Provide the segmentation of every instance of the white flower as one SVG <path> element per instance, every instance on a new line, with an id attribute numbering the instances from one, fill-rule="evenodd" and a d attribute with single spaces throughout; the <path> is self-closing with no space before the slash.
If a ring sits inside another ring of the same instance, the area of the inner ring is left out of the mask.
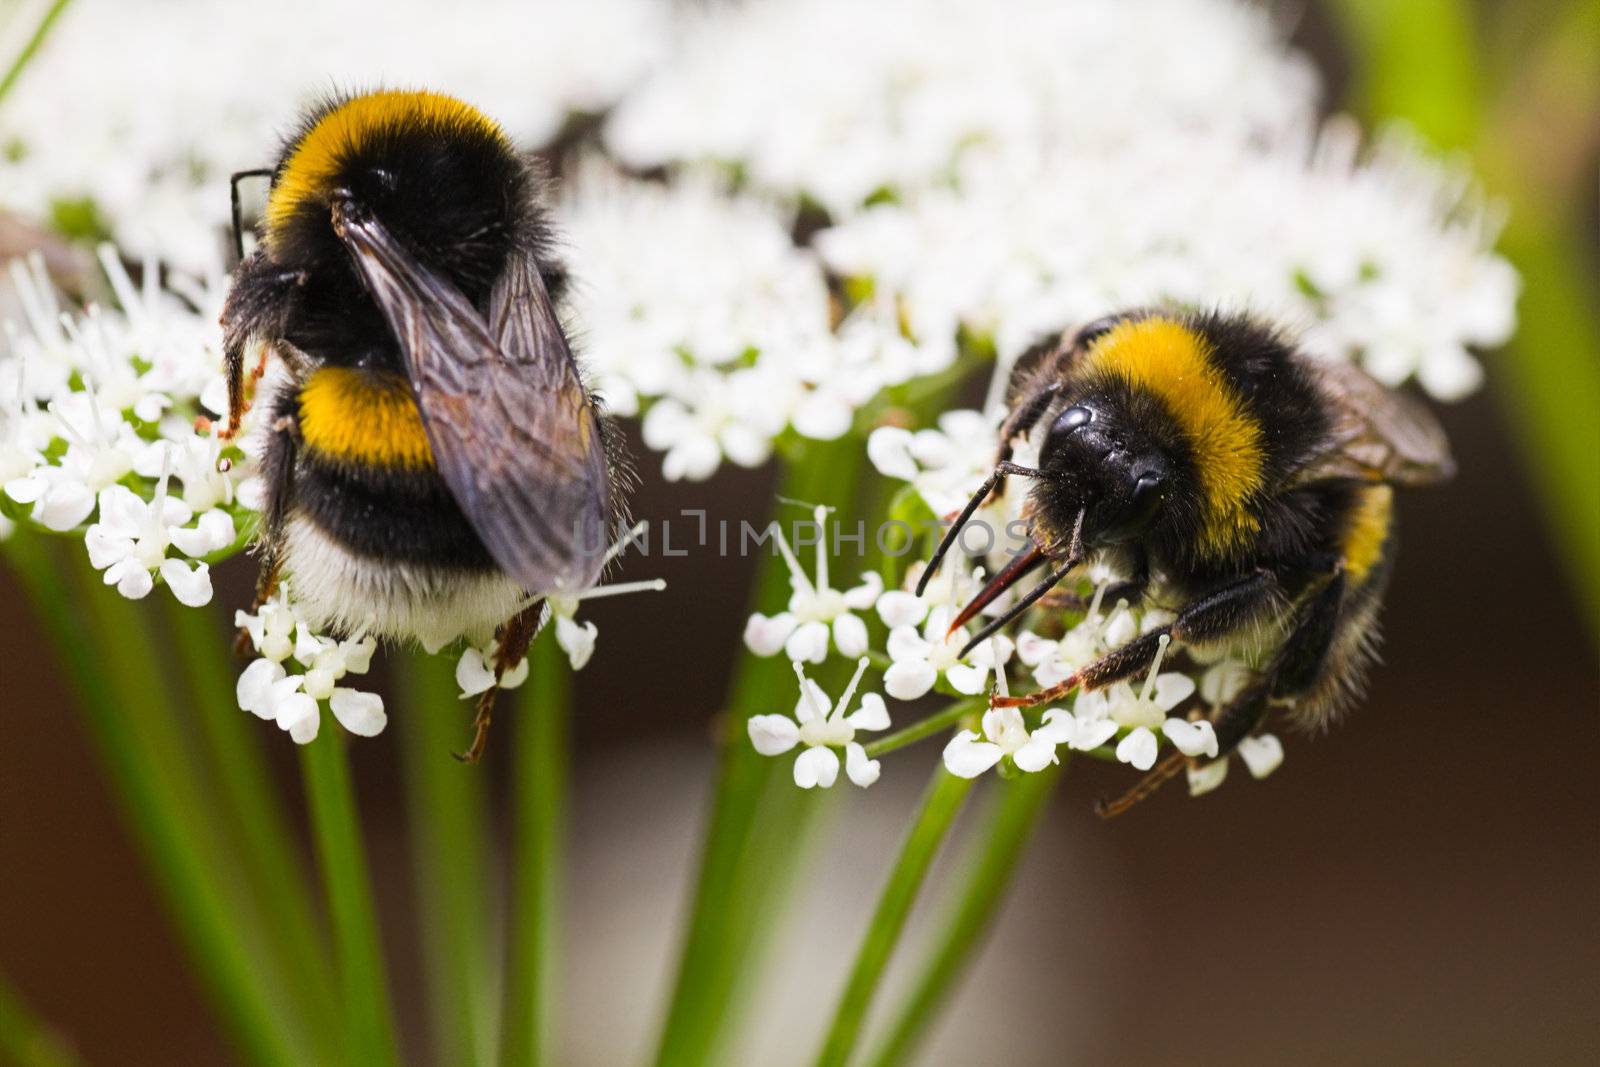
<path id="1" fill-rule="evenodd" d="M 104 581 L 132 600 L 146 596 L 153 587 L 152 573 L 158 573 L 178 600 L 189 607 L 209 603 L 212 593 L 208 566 L 203 562 L 186 563 L 165 556 L 170 545 L 196 560 L 233 545 L 236 534 L 232 518 L 220 510 L 207 511 L 190 527 L 193 511 L 185 501 L 168 495 L 170 469 L 162 474 L 152 501 L 146 502 L 124 485 L 111 485 L 98 495 L 99 520 L 88 528 L 84 537 L 92 566 L 105 572 Z"/>
<path id="2" fill-rule="evenodd" d="M 1191 760 L 1186 768 L 1186 777 L 1190 795 L 1199 796 L 1219 788 L 1226 778 L 1229 760 L 1223 758 L 1204 763 L 1197 763 Z"/>
<path id="3" fill-rule="evenodd" d="M 1111 649 L 1119 646 L 1137 633 L 1131 613 L 1122 602 L 1109 618 L 1101 615 L 1101 602 L 1109 581 L 1098 585 L 1085 618 L 1056 641 L 1025 632 L 1018 637 L 1018 658 L 1032 669 L 1034 679 L 1040 687 L 1047 688 L 1060 683 Z"/>
<path id="4" fill-rule="evenodd" d="M 830 787 L 837 779 L 840 763 L 837 749 L 844 749 L 846 775 L 855 784 L 864 788 L 877 780 L 882 769 L 878 760 L 869 759 L 863 746 L 855 739 L 857 730 L 880 731 L 889 728 L 890 720 L 883 698 L 872 692 L 864 695 L 856 712 L 846 713 L 869 661 L 864 657 L 858 661 L 856 672 L 837 704 L 831 705 L 825 692 L 817 684 L 806 678 L 799 662 L 793 664 L 800 686 L 800 696 L 793 717 L 776 714 L 753 716 L 746 724 L 753 747 L 764 756 L 780 755 L 799 745 L 805 746 L 793 765 L 794 780 L 801 788 Z"/>
<path id="5" fill-rule="evenodd" d="M 915 626 L 896 627 L 889 635 L 887 649 L 892 662 L 884 677 L 885 691 L 899 700 L 914 700 L 929 692 L 942 674 L 955 691 L 967 695 L 976 695 L 984 690 L 987 679 L 1011 658 L 1014 642 L 1002 633 L 978 644 L 962 659 L 957 655 L 970 636 L 965 627 L 946 635 L 955 612 L 950 606 L 942 605 L 931 609 L 920 634 Z"/>
<path id="6" fill-rule="evenodd" d="M 975 778 L 1008 757 L 1020 771 L 1037 772 L 1058 761 L 1054 751 L 1063 740 L 1062 717 L 1053 709 L 1045 713 L 1041 727 L 1030 733 L 1020 710 L 1012 708 L 986 710 L 981 721 L 982 735 L 966 729 L 959 732 L 946 744 L 942 761 L 949 772 L 963 778 Z"/>
<path id="7" fill-rule="evenodd" d="M 790 433 L 817 440 L 834 440 L 852 429 L 858 411 L 886 388 L 949 366 L 956 356 L 951 319 L 924 336 L 912 325 L 912 342 L 893 302 L 864 301 L 839 324 L 827 277 L 814 251 L 793 242 L 793 205 L 728 191 L 726 184 L 699 171 L 673 174 L 666 183 L 626 180 L 597 160 L 581 165 L 558 211 L 571 251 L 573 317 L 583 324 L 589 363 L 598 390 L 618 414 L 644 414 L 640 433 L 647 447 L 662 454 L 662 472 L 669 480 L 709 478 L 725 461 L 752 468 L 766 461 L 780 436 Z"/>
<path id="8" fill-rule="evenodd" d="M 1284 753 L 1281 741 L 1275 736 L 1268 733 L 1244 738 L 1238 745 L 1236 750 L 1253 777 L 1259 779 L 1267 777 L 1282 764 Z"/>
<path id="9" fill-rule="evenodd" d="M 867 439 L 867 456 L 881 474 L 911 483 L 937 517 L 959 511 L 991 470 L 998 443 L 998 418 L 970 410 L 950 410 L 938 416 L 938 429 L 926 428 L 914 431 L 893 425 L 875 428 Z"/>
<path id="10" fill-rule="evenodd" d="M 455 678 L 463 699 L 478 695 L 497 686 L 493 665 L 497 651 L 497 642 L 492 642 L 483 649 L 469 647 L 464 649 L 455 669 Z M 507 670 L 498 682 L 498 689 L 511 690 L 520 687 L 526 679 L 530 669 L 528 661 L 526 656 L 514 666 Z"/>
<path id="11" fill-rule="evenodd" d="M 238 34 L 227 7 L 208 0 L 174 0 L 157 4 L 112 4 L 86 14 L 69 8 L 7 98 L 0 136 L 12 148 L 4 177 L 7 207 L 47 219 L 52 202 L 88 199 L 123 247 L 138 254 L 157 253 L 191 271 L 217 263 L 228 227 L 227 175 L 243 166 L 272 164 L 281 132 L 294 124 L 294 112 L 337 86 L 438 86 L 484 109 L 523 147 L 537 147 L 556 135 L 570 112 L 601 114 L 664 53 L 671 8 L 648 0 L 587 0 L 579 5 L 552 0 L 481 0 L 451 12 L 451 34 L 438 33 L 437 7 L 425 0 L 369 0 L 343 6 L 343 13 L 363 25 L 360 49 L 302 31 L 326 13 L 315 0 L 282 0 L 271 19 Z M 202 24 L 220 26 L 202 48 L 172 48 Z M 484 47 L 485 42 L 518 42 L 515 48 Z M 68 82 L 76 86 L 70 95 L 54 89 Z"/>
<path id="12" fill-rule="evenodd" d="M 864 574 L 861 584 L 845 591 L 834 590 L 829 583 L 827 508 L 817 507 L 814 512 L 817 553 L 816 579 L 805 574 L 778 521 L 769 526 L 776 546 L 788 568 L 792 592 L 787 610 L 771 617 L 757 612 L 748 619 L 744 636 L 747 647 L 758 656 L 771 656 L 782 650 L 792 661 L 819 663 L 826 658 L 831 638 L 841 655 L 854 658 L 867 651 L 868 634 L 865 622 L 854 612 L 871 610 L 882 591 L 882 578 L 874 572 Z"/>
<path id="13" fill-rule="evenodd" d="M 1185 755 L 1193 757 L 1206 756 L 1214 759 L 1218 754 L 1218 742 L 1212 723 L 1204 719 L 1192 721 L 1174 717 L 1163 722 L 1162 731 L 1178 750 Z"/>
<path id="14" fill-rule="evenodd" d="M 1315 81 L 1305 60 L 1282 49 L 1267 15 L 1239 3 L 1151 0 L 1133 5 L 1110 0 L 996 0 L 981 5 L 955 0 L 865 4 L 844 0 L 789 0 L 721 8 L 688 26 L 678 55 L 617 108 L 604 134 L 616 156 L 639 169 L 695 159 L 737 163 L 755 184 L 791 195 L 804 192 L 835 214 L 847 213 L 880 189 L 902 192 L 946 180 L 963 153 L 987 148 L 1004 155 L 1071 136 L 1091 156 L 1130 136 L 1129 116 L 1154 124 L 1153 138 L 1194 127 L 1236 140 L 1281 128 L 1308 112 L 1315 102 Z M 821 55 L 827 62 L 796 61 Z"/>
<path id="15" fill-rule="evenodd" d="M 296 615 L 286 580 L 257 613 L 236 612 L 236 624 L 244 628 L 259 656 L 241 673 L 236 684 L 236 699 L 241 709 L 278 724 L 298 744 L 307 744 L 318 736 L 322 704 L 326 702 L 341 727 L 358 736 L 375 736 L 385 728 L 387 720 L 381 695 L 336 684 L 351 674 L 367 673 L 377 641 L 359 631 L 344 641 L 316 634 Z M 285 665 L 291 663 L 297 668 L 292 674 Z"/>
<path id="16" fill-rule="evenodd" d="M 1115 749 L 1118 759 L 1144 771 L 1153 766 L 1159 745 L 1155 730 L 1164 728 L 1168 721 L 1167 713 L 1195 692 L 1195 682 L 1188 676 L 1174 672 L 1160 673 L 1162 661 L 1169 646 L 1169 639 L 1163 634 L 1158 650 L 1141 689 L 1136 693 L 1128 681 L 1119 682 L 1100 690 L 1080 693 L 1074 704 L 1075 718 L 1081 717 L 1087 721 L 1106 720 L 1127 731 Z M 1192 741 L 1194 734 L 1180 732 L 1186 743 L 1204 743 Z M 1216 747 L 1213 735 L 1211 746 Z"/>

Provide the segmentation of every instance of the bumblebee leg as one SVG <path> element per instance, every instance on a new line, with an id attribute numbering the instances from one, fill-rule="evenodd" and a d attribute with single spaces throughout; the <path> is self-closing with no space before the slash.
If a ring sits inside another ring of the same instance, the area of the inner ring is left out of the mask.
<path id="1" fill-rule="evenodd" d="M 514 616 L 501 626 L 496 634 L 497 644 L 494 665 L 495 684 L 479 696 L 473 721 L 473 738 L 467 751 L 455 755 L 461 762 L 474 764 L 479 761 L 485 748 L 502 677 L 525 659 L 530 645 L 539 628 L 545 605 L 540 601 Z"/>
<path id="2" fill-rule="evenodd" d="M 1219 750 L 1218 758 L 1226 758 L 1242 739 L 1255 729 L 1268 709 L 1269 682 L 1257 681 L 1214 714 L 1211 720 L 1218 736 Z M 1095 812 L 1103 818 L 1111 818 L 1124 812 L 1145 799 L 1196 760 L 1174 751 L 1143 776 L 1140 781 L 1115 801 L 1100 800 L 1095 803 Z"/>
<path id="3" fill-rule="evenodd" d="M 259 536 L 261 563 L 251 613 L 257 612 L 276 591 L 283 562 L 286 515 L 292 495 L 298 439 L 298 425 L 292 414 L 293 397 L 290 393 L 278 401 L 279 414 L 271 428 L 262 462 L 262 476 L 266 486 L 266 504 Z M 251 647 L 248 631 L 241 626 L 235 638 L 234 649 L 236 655 L 243 657 L 249 654 Z"/>
<path id="4" fill-rule="evenodd" d="M 246 347 L 253 338 L 271 339 L 279 335 L 291 305 L 292 290 L 304 282 L 306 275 L 298 271 L 284 271 L 273 266 L 263 248 L 258 248 L 241 262 L 221 316 L 226 378 L 229 396 L 228 422 L 218 435 L 229 440 L 237 434 L 246 407 L 244 371 Z"/>
<path id="5" fill-rule="evenodd" d="M 1174 622 L 1146 633 L 1083 668 L 1056 685 L 1032 694 L 1015 697 L 995 697 L 990 700 L 993 707 L 1030 707 L 1054 701 L 1078 688 L 1096 689 L 1146 671 L 1156 657 L 1163 635 L 1179 641 L 1204 641 L 1223 636 L 1259 618 L 1278 600 L 1276 581 L 1270 572 L 1261 570 L 1204 595 L 1184 608 Z"/>

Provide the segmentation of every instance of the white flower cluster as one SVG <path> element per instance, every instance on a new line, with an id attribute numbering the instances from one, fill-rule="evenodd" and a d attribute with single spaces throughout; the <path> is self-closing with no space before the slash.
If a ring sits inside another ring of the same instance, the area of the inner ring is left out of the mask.
<path id="1" fill-rule="evenodd" d="M 80 315 L 63 314 L 39 257 L 11 264 L 7 294 L 27 329 L 9 325 L 0 359 L 0 510 L 58 534 L 82 530 L 91 563 L 127 598 L 148 596 L 158 577 L 181 603 L 195 607 L 212 599 L 209 563 L 240 548 L 258 487 L 246 455 L 197 429 L 226 410 L 218 318 L 222 294 L 220 280 L 198 285 L 173 275 L 166 290 L 157 286 L 160 266 L 146 262 L 137 286 L 111 246 L 101 246 L 99 259 L 118 307 L 91 305 Z M 0 536 L 10 531 L 11 519 L 0 518 Z"/>
<path id="2" fill-rule="evenodd" d="M 663 454 L 663 473 L 669 480 L 708 478 L 724 460 L 749 468 L 763 463 L 786 430 L 816 440 L 834 440 L 850 430 L 857 410 L 887 387 L 943 369 L 955 359 L 954 334 L 942 334 L 916 346 L 905 338 L 893 310 L 869 302 L 836 326 L 825 272 L 814 253 L 792 241 L 793 210 L 766 200 L 733 194 L 714 178 L 691 174 L 665 184 L 625 179 L 597 164 L 584 167 L 560 207 L 559 218 L 575 283 L 570 309 L 598 389 L 613 413 L 641 416 L 645 445 Z"/>
<path id="3" fill-rule="evenodd" d="M 366 0 L 341 4 L 332 23 L 327 5 L 313 0 L 280 0 L 241 29 L 240 6 L 226 0 L 79 0 L 66 12 L 7 100 L 0 122 L 0 206 L 45 219 L 71 205 L 96 214 L 125 251 L 200 272 L 220 266 L 230 208 L 227 178 L 236 171 L 269 165 L 296 108 L 327 92 L 379 86 L 437 88 L 468 100 L 502 122 L 518 143 L 535 146 L 552 140 L 570 114 L 602 112 L 657 61 L 668 40 L 669 6 L 652 0 L 472 0 L 451 5 L 447 15 L 427 0 Z"/>
<path id="4" fill-rule="evenodd" d="M 1511 334 L 1518 281 L 1508 263 L 1488 251 L 1496 226 L 1451 169 L 1428 161 L 1396 133 L 1361 161 L 1354 127 L 1338 121 L 1324 129 L 1311 149 L 1301 139 L 1270 150 L 1212 140 L 1135 138 L 1111 157 L 1043 156 L 1031 163 L 974 154 L 964 163 L 957 186 L 928 190 L 902 203 L 876 205 L 818 235 L 817 246 L 832 269 L 896 294 L 924 322 L 941 313 L 954 323 L 994 337 L 1003 358 L 1011 358 L 1044 333 L 1127 307 L 1164 303 L 1248 308 L 1294 329 L 1310 352 L 1329 358 L 1355 360 L 1391 386 L 1413 376 L 1439 400 L 1458 400 L 1478 386 L 1483 372 L 1468 347 L 1498 345 Z"/>
<path id="5" fill-rule="evenodd" d="M 609 147 L 623 162 L 642 169 L 686 160 L 734 164 L 759 187 L 789 195 L 804 194 L 837 215 L 848 214 L 876 193 L 900 194 L 945 182 L 965 152 L 977 148 L 1007 156 L 1054 144 L 1093 154 L 1135 139 L 1196 131 L 1231 141 L 1274 136 L 1306 122 L 1316 90 L 1315 74 L 1304 59 L 1286 51 L 1263 9 L 1231 0 L 1073 0 L 885 0 L 867 5 L 848 0 L 758 0 L 712 10 L 686 29 L 679 53 L 619 106 L 605 133 Z"/>
<path id="6" fill-rule="evenodd" d="M 1438 399 L 1455 400 L 1477 388 L 1483 372 L 1468 348 L 1501 344 L 1513 330 L 1518 278 L 1491 249 L 1498 222 L 1458 168 L 1429 161 L 1403 136 L 1391 133 L 1363 156 L 1359 132 L 1346 119 L 1316 126 L 1317 77 L 1304 58 L 1288 50 L 1264 9 L 1234 0 L 910 1 L 865 5 L 843 0 L 760 1 L 715 11 L 693 24 L 678 55 L 621 104 L 606 129 L 607 144 L 633 167 L 716 161 L 768 194 L 823 204 L 833 220 L 812 242 L 828 269 L 892 308 L 918 343 L 946 345 L 960 327 L 993 341 L 1006 360 L 1044 333 L 1122 308 L 1164 301 L 1251 308 L 1301 332 L 1309 349 L 1330 358 L 1356 359 L 1389 385 L 1413 376 Z M 697 264 L 721 252 L 708 240 Z"/>
<path id="7" fill-rule="evenodd" d="M 320 729 L 322 704 L 326 703 L 340 725 L 358 736 L 373 736 L 384 730 L 387 720 L 381 695 L 336 684 L 351 674 L 366 674 L 376 645 L 375 639 L 359 632 L 342 641 L 315 634 L 296 614 L 285 581 L 257 613 L 236 612 L 235 621 L 248 635 L 257 656 L 242 673 L 236 683 L 236 698 L 241 709 L 278 724 L 298 745 L 314 741 Z"/>

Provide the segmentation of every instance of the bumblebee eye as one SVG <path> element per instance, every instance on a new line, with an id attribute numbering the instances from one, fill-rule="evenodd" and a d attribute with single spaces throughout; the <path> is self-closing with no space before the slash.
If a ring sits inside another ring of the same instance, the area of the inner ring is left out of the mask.
<path id="1" fill-rule="evenodd" d="M 1081 405 L 1075 405 L 1068 408 L 1058 416 L 1052 428 L 1052 434 L 1061 434 L 1070 433 L 1090 424 L 1094 418 L 1094 413 L 1092 409 Z"/>

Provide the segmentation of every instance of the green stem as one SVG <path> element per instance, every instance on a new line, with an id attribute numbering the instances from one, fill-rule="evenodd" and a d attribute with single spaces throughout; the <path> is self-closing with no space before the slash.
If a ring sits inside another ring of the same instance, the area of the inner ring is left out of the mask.
<path id="1" fill-rule="evenodd" d="M 451 658 L 414 653 L 402 659 L 399 691 L 405 698 L 394 719 L 400 741 L 418 919 L 433 1042 L 438 1064 L 483 1065 L 495 1063 L 499 992 L 492 948 L 488 834 L 491 826 L 485 793 L 487 768 L 463 765 L 450 754 L 464 743 L 472 705 L 459 699 Z"/>
<path id="2" fill-rule="evenodd" d="M 378 1066 L 399 1063 L 378 931 L 378 918 L 371 891 L 354 792 L 345 750 L 345 742 L 336 725 L 329 720 L 318 738 L 300 749 L 303 778 L 333 934 L 346 1041 L 345 1063 Z"/>
<path id="3" fill-rule="evenodd" d="M 961 888 L 948 917 L 943 922 L 911 991 L 893 1015 L 886 1040 L 868 1062 L 874 1067 L 893 1067 L 906 1061 L 940 1010 L 992 924 L 1029 838 L 1061 777 L 1063 765 L 1055 765 L 1035 774 L 1024 774 L 1000 785 L 1000 796 L 992 800 L 977 831 L 974 846 L 952 881 Z"/>
<path id="4" fill-rule="evenodd" d="M 3 101 L 47 37 L 56 22 L 71 0 L 55 0 L 41 18 L 31 35 L 0 81 L 0 101 Z"/>
<path id="5" fill-rule="evenodd" d="M 914 723 L 864 746 L 868 757 L 874 758 L 910 745 L 954 726 L 965 716 L 982 712 L 988 707 L 988 697 L 980 697 L 957 702 Z"/>
<path id="6" fill-rule="evenodd" d="M 0 973 L 0 1060 L 21 1067 L 81 1067 L 82 1062 L 70 1045 L 50 1026 L 36 1016 L 4 975 Z"/>
<path id="7" fill-rule="evenodd" d="M 699 1067 L 711 1060 L 729 1030 L 739 975 L 751 966 L 762 913 L 770 910 L 773 892 L 786 883 L 777 871 L 794 856 L 793 848 L 776 857 L 760 853 L 773 864 L 753 863 L 758 826 L 781 827 L 784 834 L 800 834 L 807 813 L 816 809 L 788 780 L 788 767 L 758 755 L 749 744 L 743 726 L 750 716 L 772 708 L 775 694 L 792 692 L 793 672 L 783 656 L 764 659 L 742 653 L 722 725 L 722 755 L 696 888 L 678 971 L 656 1055 L 657 1067 Z M 810 444 L 784 475 L 778 494 L 788 499 L 835 505 L 848 502 L 864 452 L 858 439 L 847 437 L 837 442 Z M 788 572 L 768 545 L 759 564 L 752 597 L 752 610 L 772 611 L 788 598 Z"/>
<path id="8" fill-rule="evenodd" d="M 569 773 L 570 668 L 550 626 L 533 642 L 530 680 L 518 693 L 513 725 L 514 807 L 515 812 L 513 892 L 502 1064 L 511 1067 L 559 1063 L 557 982 L 560 959 L 560 915 L 565 862 L 566 801 Z"/>
<path id="9" fill-rule="evenodd" d="M 832 1023 L 816 1061 L 818 1067 L 843 1067 L 853 1050 L 874 994 L 932 862 L 974 782 L 951 774 L 941 765 L 936 771 L 866 931 Z"/>
<path id="10" fill-rule="evenodd" d="M 49 546 L 38 533 L 19 529 L 4 544 L 4 551 L 63 662 L 64 674 L 76 690 L 86 726 L 155 884 L 231 1039 L 246 1060 L 263 1065 L 298 1064 L 315 1058 L 302 1018 L 258 966 L 254 945 L 246 934 L 252 902 L 239 896 L 238 859 L 227 851 L 208 814 L 214 806 L 195 777 L 197 760 L 180 728 L 168 681 L 158 669 L 162 655 L 151 640 L 149 622 L 135 605 L 103 587 L 75 545 Z"/>
<path id="11" fill-rule="evenodd" d="M 310 884 L 279 795 L 261 751 L 262 743 L 279 743 L 280 738 L 237 706 L 227 652 L 227 633 L 210 610 L 185 607 L 165 595 L 161 598 L 205 753 L 214 772 L 208 785 L 220 802 L 216 804 L 219 817 L 227 817 L 226 836 L 239 844 L 244 877 L 259 914 L 260 951 L 271 957 L 281 973 L 277 985 L 297 998 L 300 1008 L 326 1042 L 334 1041 L 341 1023 L 324 936 L 316 920 Z"/>

